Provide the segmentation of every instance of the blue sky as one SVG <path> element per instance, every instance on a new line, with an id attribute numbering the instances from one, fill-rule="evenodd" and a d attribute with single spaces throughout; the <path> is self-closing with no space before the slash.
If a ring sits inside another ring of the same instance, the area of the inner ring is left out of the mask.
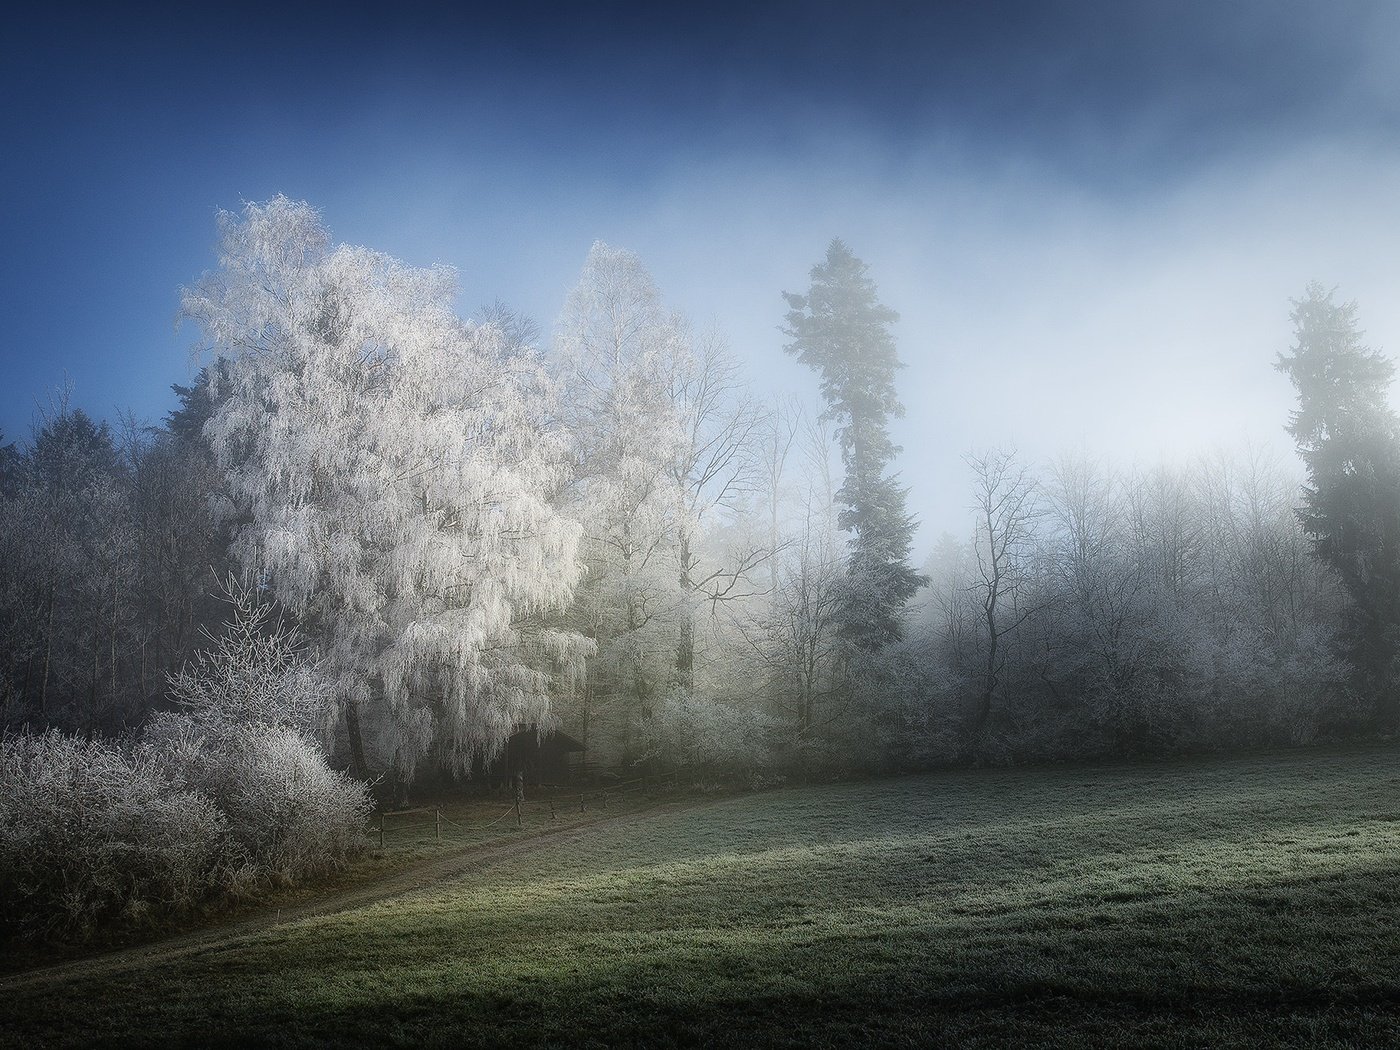
<path id="1" fill-rule="evenodd" d="M 448 263 L 460 271 L 464 312 L 498 297 L 550 326 L 595 237 L 639 252 L 673 305 L 725 333 L 760 389 L 812 398 L 816 384 L 781 353 L 782 290 L 800 291 L 829 238 L 840 235 L 867 261 L 887 303 L 901 312 L 903 474 L 926 530 L 960 529 L 967 497 L 962 452 L 1001 442 L 1039 460 L 1081 446 L 1142 464 L 1248 442 L 1279 450 L 1291 391 L 1270 365 L 1288 340 L 1287 299 L 1315 277 L 1358 299 L 1373 344 L 1400 348 L 1396 214 L 1400 204 L 1400 6 L 1381 3 L 1248 3 L 937 3 L 724 5 L 389 5 L 376 14 L 296 5 L 146 8 L 141 16 L 107 7 L 18 16 L 0 38 L 0 186 L 0 427 L 10 437 L 26 434 L 37 403 L 68 376 L 76 403 L 103 417 L 123 408 L 155 421 L 173 404 L 168 384 L 187 380 L 193 329 L 174 329 L 179 287 L 214 264 L 215 211 L 281 193 L 317 205 L 335 236 L 423 264 Z"/>

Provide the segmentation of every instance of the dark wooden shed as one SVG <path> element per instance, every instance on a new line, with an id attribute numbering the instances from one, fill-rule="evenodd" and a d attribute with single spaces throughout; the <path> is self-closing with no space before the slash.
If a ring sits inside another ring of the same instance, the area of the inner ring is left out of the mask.
<path id="1" fill-rule="evenodd" d="M 542 734 L 532 729 L 518 731 L 509 740 L 504 751 L 490 769 L 488 778 L 495 781 L 510 781 L 517 772 L 523 773 L 525 782 L 532 785 L 565 783 L 573 779 L 573 766 L 577 765 L 586 749 L 582 743 L 562 732 L 549 731 Z"/>

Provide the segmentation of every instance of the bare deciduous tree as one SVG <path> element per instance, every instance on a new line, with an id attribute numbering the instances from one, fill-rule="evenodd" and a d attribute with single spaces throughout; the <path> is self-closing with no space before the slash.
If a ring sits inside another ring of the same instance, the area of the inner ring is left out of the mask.
<path id="1" fill-rule="evenodd" d="M 1030 591 L 1033 574 L 1031 562 L 1035 525 L 1040 516 L 1039 487 L 1029 468 L 1018 462 L 1014 451 L 995 450 L 966 457 L 974 477 L 974 507 L 977 523 L 974 546 L 978 571 L 975 586 L 984 630 L 981 684 L 970 730 L 970 743 L 975 747 L 984 744 L 993 713 L 993 704 L 1005 660 L 1004 641 L 1041 608 Z"/>

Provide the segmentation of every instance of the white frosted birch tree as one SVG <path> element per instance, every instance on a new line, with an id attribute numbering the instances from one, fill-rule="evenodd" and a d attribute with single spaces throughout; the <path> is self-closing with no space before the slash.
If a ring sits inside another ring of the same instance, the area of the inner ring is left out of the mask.
<path id="1" fill-rule="evenodd" d="M 221 217 L 220 267 L 183 294 L 184 313 L 204 330 L 208 351 L 226 361 L 206 433 L 229 480 L 233 514 L 244 516 L 233 545 L 244 567 L 258 573 L 324 650 L 346 718 L 353 764 L 366 770 L 362 733 L 403 780 L 411 777 L 417 761 L 433 750 L 457 769 L 494 755 L 517 727 L 549 724 L 551 694 L 579 673 L 590 644 L 578 634 L 550 625 L 568 604 L 580 575 L 578 524 L 558 512 L 553 498 L 569 478 L 568 448 L 554 420 L 554 388 L 532 351 L 519 348 L 498 325 L 465 323 L 453 313 L 454 273 L 444 268 L 417 269 L 369 249 L 334 244 L 312 207 L 280 197 Z"/>
<path id="2" fill-rule="evenodd" d="M 573 440 L 577 479 L 570 505 L 586 525 L 585 548 L 589 573 L 574 615 L 599 648 L 580 714 L 585 735 L 595 718 L 601 719 L 624 754 L 631 751 L 636 719 L 645 719 L 674 669 L 687 602 L 681 581 L 679 540 L 693 534 L 693 520 L 677 470 L 690 443 L 691 427 L 674 391 L 695 366 L 689 332 L 682 318 L 666 308 L 650 275 L 635 254 L 597 242 L 592 246 L 579 281 L 567 299 L 555 331 L 555 353 L 564 390 L 563 417 Z"/>

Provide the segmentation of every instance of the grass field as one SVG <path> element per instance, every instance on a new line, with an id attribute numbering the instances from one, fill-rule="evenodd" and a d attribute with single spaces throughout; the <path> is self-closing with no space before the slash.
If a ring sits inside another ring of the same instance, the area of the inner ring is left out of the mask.
<path id="1" fill-rule="evenodd" d="M 965 772 L 784 790 L 648 811 L 480 853 L 475 863 L 433 885 L 375 903 L 210 943 L 177 958 L 123 959 L 76 973 L 20 974 L 0 980 L 0 1038 L 9 1045 L 770 1045 L 774 1044 L 1250 1046 L 1273 1043 L 1321 1046 L 1400 1045 L 1400 752 L 1376 747 L 1128 766 Z"/>

